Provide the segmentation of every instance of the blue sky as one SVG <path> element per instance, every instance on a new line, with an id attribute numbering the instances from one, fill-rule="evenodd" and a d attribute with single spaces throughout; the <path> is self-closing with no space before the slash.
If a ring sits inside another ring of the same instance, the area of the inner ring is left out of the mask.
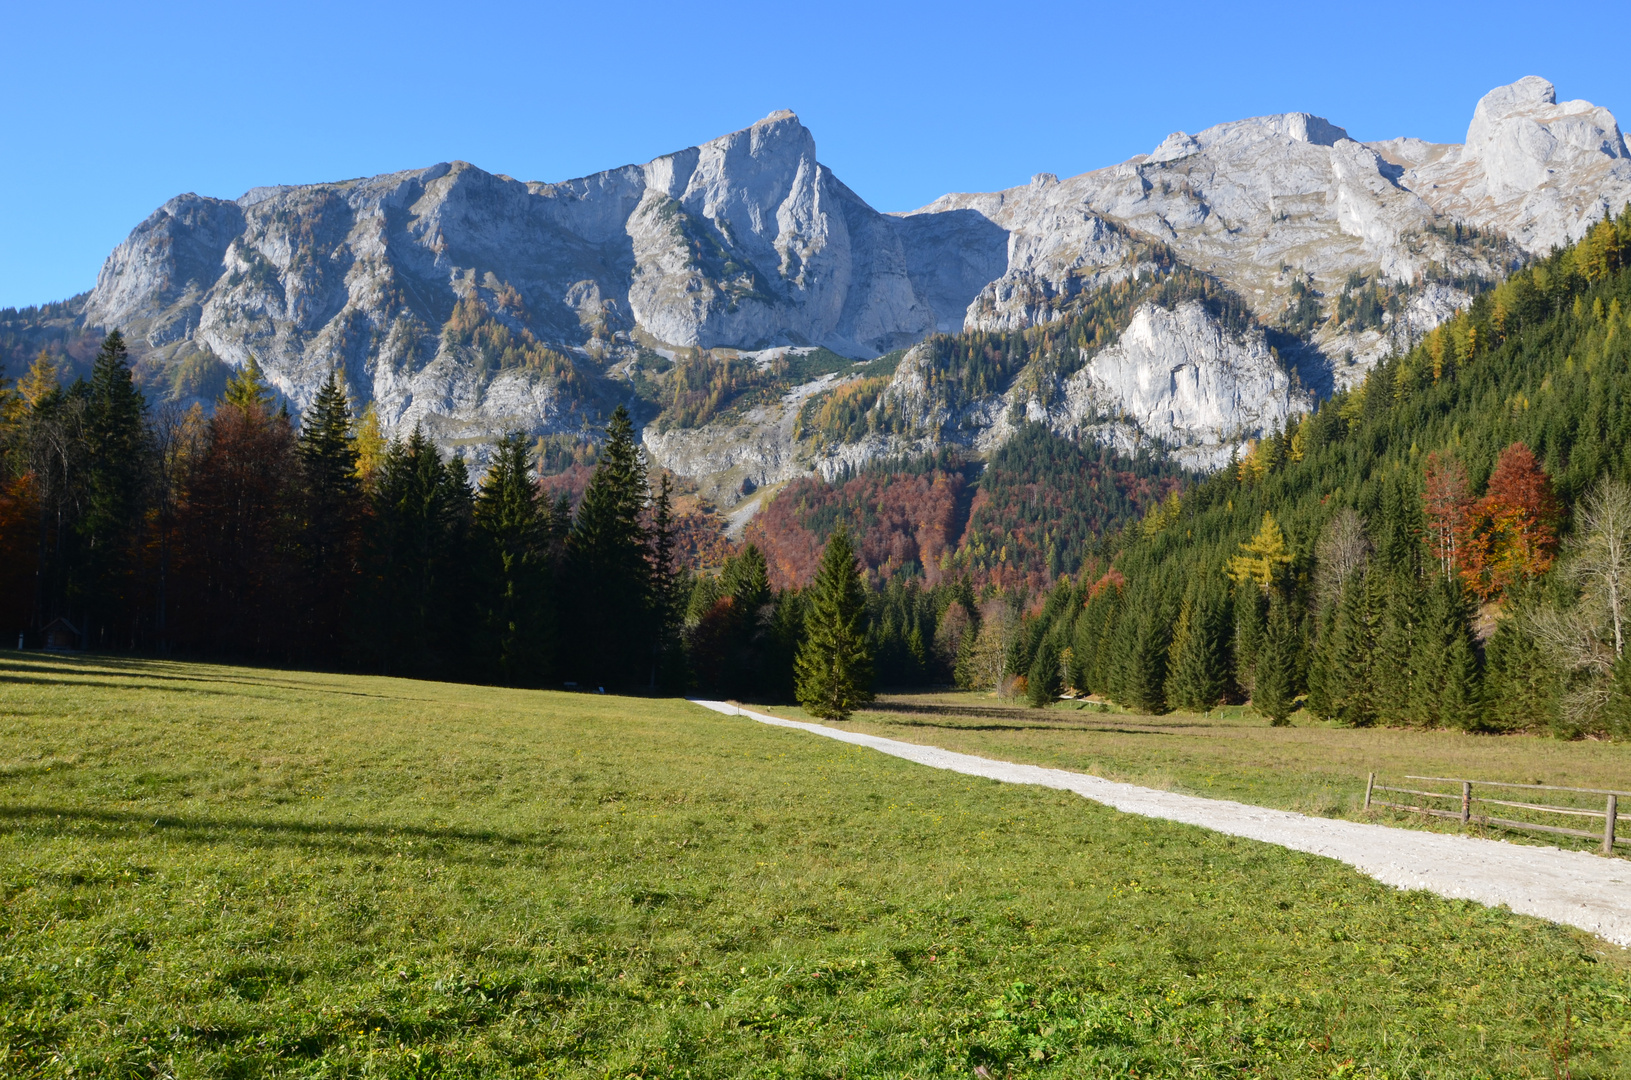
<path id="1" fill-rule="evenodd" d="M 793 108 L 814 132 L 822 162 L 878 209 L 912 209 L 949 190 L 990 190 L 1023 182 L 1039 170 L 1066 176 L 1147 151 L 1171 131 L 1292 109 L 1321 114 L 1363 140 L 1403 135 L 1460 142 L 1478 96 L 1528 73 L 1551 78 L 1564 98 L 1585 98 L 1631 117 L 1631 68 L 1617 57 L 1631 20 L 1621 4 L 1159 4 L 777 3 L 453 3 L 96 4 L 7 0 L 0 16 L 0 102 L 8 135 L 0 165 L 0 307 L 61 299 L 90 287 L 109 250 L 158 205 L 181 191 L 233 198 L 254 185 L 344 179 L 459 158 L 527 180 L 558 180 L 649 158 L 741 127 L 778 108 Z"/>

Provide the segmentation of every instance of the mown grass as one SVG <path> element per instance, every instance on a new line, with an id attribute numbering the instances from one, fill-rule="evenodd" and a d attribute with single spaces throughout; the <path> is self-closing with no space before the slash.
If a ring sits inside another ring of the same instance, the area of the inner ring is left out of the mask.
<path id="1" fill-rule="evenodd" d="M 1007 707 L 984 694 L 891 695 L 886 699 L 925 710 L 917 713 L 862 711 L 845 728 L 999 759 L 1071 769 L 1125 782 L 1325 816 L 1384 821 L 1399 826 L 1458 832 L 1460 824 L 1386 810 L 1362 811 L 1367 773 L 1375 770 L 1380 784 L 1420 788 L 1430 786 L 1403 779 L 1409 774 L 1600 789 L 1631 790 L 1631 744 L 1527 735 L 1473 735 L 1459 732 L 1377 728 L 1355 729 L 1317 722 L 1298 712 L 1293 726 L 1276 728 L 1242 707 L 1224 707 L 1207 716 L 1182 713 L 1154 716 L 1066 703 L 1040 710 Z M 1594 850 L 1596 841 L 1473 827 L 1472 832 L 1500 839 Z M 1603 810 L 1601 797 L 1532 792 L 1506 796 Z M 1583 828 L 1599 826 L 1502 808 L 1497 814 Z M 988 707 L 998 716 L 933 714 L 936 705 Z M 797 707 L 768 706 L 766 711 L 796 719 L 812 719 Z M 1621 836 L 1631 830 L 1631 815 L 1622 809 Z M 1426 803 L 1448 809 L 1449 802 Z"/>
<path id="2" fill-rule="evenodd" d="M 766 1077 L 1170 1076 L 1587 1077 L 1631 1076 L 1631 968 L 1622 952 L 1577 932 L 1502 911 L 1388 889 L 1330 861 L 1109 810 L 1073 796 L 963 777 L 674 702 L 510 691 L 394 680 L 0 653 L 0 1071 L 9 1076 L 743 1076 Z"/>

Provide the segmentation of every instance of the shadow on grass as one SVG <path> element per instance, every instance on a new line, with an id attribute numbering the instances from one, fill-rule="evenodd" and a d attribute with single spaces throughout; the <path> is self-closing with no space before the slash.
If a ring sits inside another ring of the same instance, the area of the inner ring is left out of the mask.
<path id="1" fill-rule="evenodd" d="M 152 669 L 178 663 L 174 661 L 152 661 L 86 657 L 82 666 L 63 666 L 25 661 L 24 665 L 11 668 L 0 666 L 0 682 L 57 686 L 70 685 L 48 676 L 74 676 L 73 686 L 89 686 L 124 690 L 141 689 L 168 690 L 172 687 L 144 685 L 143 681 L 236 685 L 246 690 L 253 688 L 281 690 L 318 695 L 337 695 L 396 701 L 416 701 L 442 704 L 463 705 L 468 703 L 402 695 L 370 693 L 327 686 L 290 684 L 257 677 L 251 674 L 239 675 L 167 674 Z M 115 676 L 124 675 L 133 681 L 126 683 L 89 680 L 92 675 Z M 311 672 L 316 677 L 345 677 L 329 672 Z M 223 694 L 231 693 L 223 690 L 199 690 L 191 692 Z"/>
<path id="2" fill-rule="evenodd" d="M 368 825 L 265 820 L 189 818 L 159 813 L 25 805 L 0 807 L 0 833 L 51 831 L 66 835 L 78 823 L 128 828 L 135 825 L 166 837 L 207 844 L 233 842 L 262 846 L 326 847 L 337 841 L 351 841 L 347 849 L 358 854 L 376 849 L 402 854 L 402 848 L 388 842 L 407 838 L 437 844 L 473 844 L 521 850 L 552 850 L 557 844 L 547 839 L 512 835 L 491 830 L 466 830 L 405 825 Z M 447 849 L 407 852 L 448 856 Z"/>
<path id="3" fill-rule="evenodd" d="M 48 674 L 28 675 L 9 673 L 0 673 L 0 684 L 31 685 L 58 687 L 85 687 L 129 691 L 135 690 L 219 696 L 239 696 L 229 690 L 198 687 L 155 685 L 144 685 L 134 681 L 120 682 L 89 678 L 85 672 L 74 672 L 75 678 L 70 684 Z"/>

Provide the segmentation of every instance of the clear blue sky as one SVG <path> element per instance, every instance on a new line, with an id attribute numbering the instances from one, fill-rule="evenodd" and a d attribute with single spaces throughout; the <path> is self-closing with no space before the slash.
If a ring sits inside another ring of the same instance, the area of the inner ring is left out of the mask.
<path id="1" fill-rule="evenodd" d="M 92 286 L 105 255 L 141 220 L 171 196 L 187 191 L 232 198 L 254 185 L 337 180 L 460 158 L 526 180 L 558 180 L 648 158 L 734 130 L 777 108 L 793 108 L 814 132 L 822 162 L 878 209 L 910 209 L 950 190 L 989 190 L 1020 183 L 1039 170 L 1069 175 L 1148 151 L 1168 133 L 1268 112 L 1313 111 L 1367 140 L 1404 134 L 1460 142 L 1476 101 L 1487 89 L 1531 73 L 1551 78 L 1564 98 L 1587 98 L 1631 119 L 1631 72 L 1618 46 L 1631 26 L 1624 3 L 1304 4 L 845 2 L 659 3 L 309 3 L 240 4 L 7 2 L 0 26 L 0 96 L 7 133 L 0 165 L 0 307 L 64 298 Z"/>

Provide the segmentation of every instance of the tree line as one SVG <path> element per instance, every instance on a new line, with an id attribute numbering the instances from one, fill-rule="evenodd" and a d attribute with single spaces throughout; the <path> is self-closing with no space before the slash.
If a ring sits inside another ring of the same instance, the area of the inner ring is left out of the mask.
<path id="1" fill-rule="evenodd" d="M 867 598 L 853 545 L 841 529 L 826 546 L 819 572 L 808 588 L 772 593 L 759 550 L 749 546 L 717 578 L 693 575 L 676 560 L 672 484 L 666 475 L 652 485 L 626 409 L 613 412 L 581 500 L 548 499 L 534 474 L 528 442 L 520 432 L 500 439 L 478 480 L 461 456 L 444 456 L 420 428 L 386 443 L 369 415 L 355 416 L 336 377 L 329 377 L 297 424 L 251 362 L 231 378 L 213 411 L 154 412 L 135 383 L 125 344 L 117 330 L 104 339 L 89 376 L 64 385 L 45 353 L 16 386 L 0 385 L 5 482 L 0 491 L 0 544 L 7 625 L 24 643 L 248 661 L 514 685 L 673 692 L 697 687 L 740 695 L 798 696 L 820 715 L 844 715 L 870 694 L 873 673 Z"/>

